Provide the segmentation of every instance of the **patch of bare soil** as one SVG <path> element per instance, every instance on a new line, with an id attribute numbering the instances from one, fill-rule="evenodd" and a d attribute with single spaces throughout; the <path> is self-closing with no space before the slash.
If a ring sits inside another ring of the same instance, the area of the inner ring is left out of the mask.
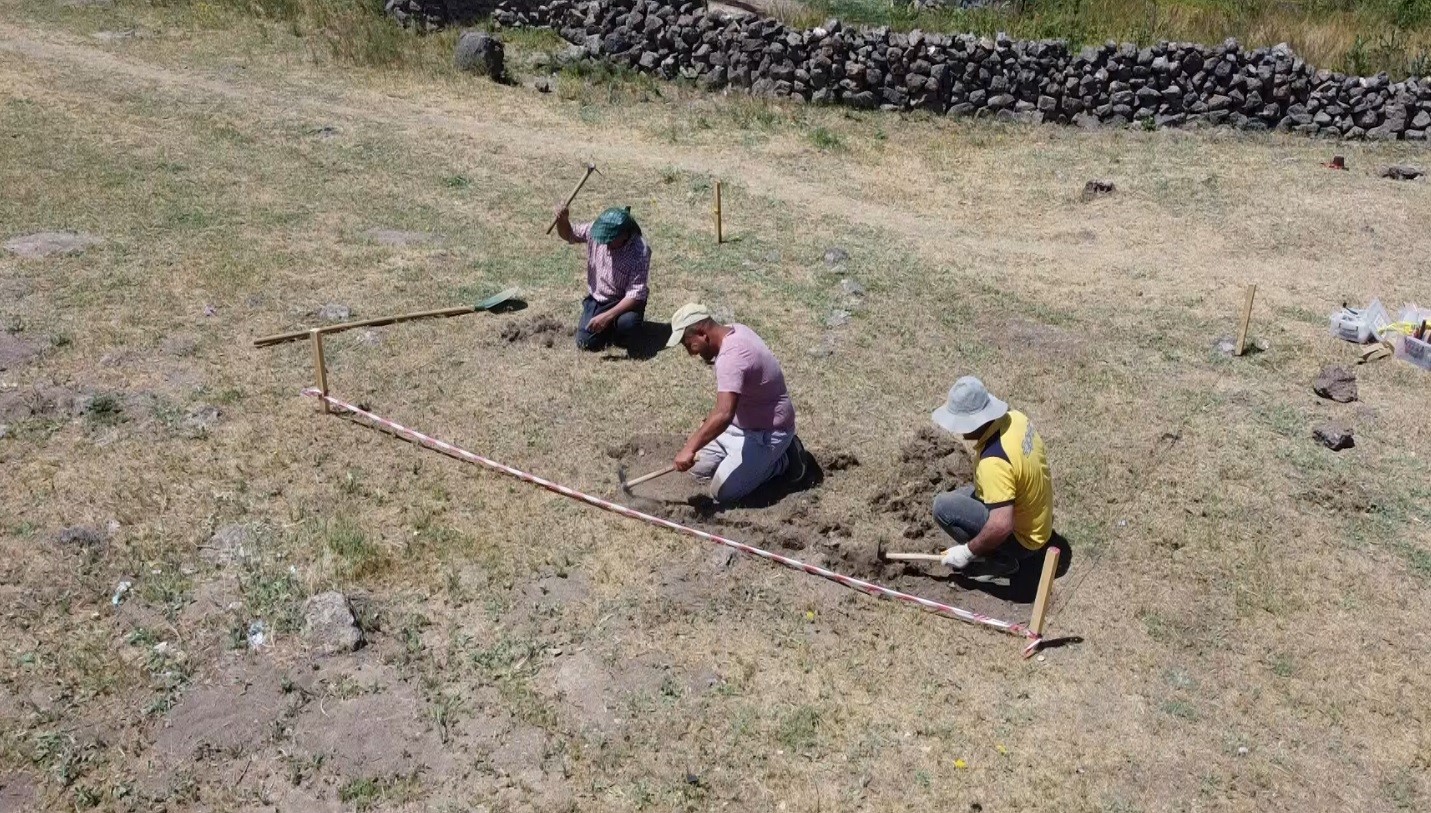
<path id="1" fill-rule="evenodd" d="M 891 516 L 904 524 L 902 535 L 907 539 L 920 539 L 934 530 L 932 503 L 935 495 L 972 482 L 973 464 L 963 444 L 952 436 L 933 427 L 924 427 L 901 448 L 898 468 L 885 484 L 876 491 L 871 499 L 871 506 L 880 512 Z"/>
<path id="2" fill-rule="evenodd" d="M 102 243 L 102 239 L 91 234 L 68 232 L 41 232 L 12 238 L 4 243 L 4 249 L 25 259 L 35 259 L 53 256 L 64 256 L 80 254 L 90 247 Z"/>
<path id="3" fill-rule="evenodd" d="M 14 370 L 32 361 L 39 355 L 40 349 L 35 344 L 26 341 L 7 331 L 0 330 L 0 371 Z"/>
<path id="4" fill-rule="evenodd" d="M 269 663 L 246 656 L 234 656 L 229 663 L 220 668 L 212 680 L 188 689 L 167 716 L 155 737 L 153 753 L 155 767 L 163 771 L 180 769 L 194 761 L 205 762 L 218 754 L 230 759 L 243 756 L 262 744 L 289 707 L 290 698 L 282 691 L 282 672 Z"/>
<path id="5" fill-rule="evenodd" d="M 994 343 L 1006 352 L 1060 357 L 1075 356 L 1084 349 L 1084 338 L 1064 328 L 1032 321 L 1010 321 L 989 336 Z"/>
<path id="6" fill-rule="evenodd" d="M 84 398 L 80 394 L 64 388 L 51 386 L 36 386 L 29 388 L 0 391 L 0 422 L 9 422 L 35 418 L 76 417 L 84 412 Z"/>
<path id="7" fill-rule="evenodd" d="M 549 348 L 554 346 L 557 339 L 563 335 L 572 336 L 574 331 L 550 314 L 539 314 L 526 319 L 508 322 L 503 328 L 499 336 L 508 343 L 523 341 L 535 343 Z"/>
<path id="8" fill-rule="evenodd" d="M 25 774 L 19 773 L 0 774 L 0 811 L 24 811 L 37 809 L 39 798 L 38 788 L 33 778 Z"/>
<path id="9" fill-rule="evenodd" d="M 564 711 L 580 729 L 614 735 L 632 722 L 628 717 L 632 698 L 645 694 L 657 695 L 667 671 L 659 665 L 637 660 L 609 667 L 590 651 L 582 650 L 560 658 L 535 681 L 542 692 L 558 697 Z"/>

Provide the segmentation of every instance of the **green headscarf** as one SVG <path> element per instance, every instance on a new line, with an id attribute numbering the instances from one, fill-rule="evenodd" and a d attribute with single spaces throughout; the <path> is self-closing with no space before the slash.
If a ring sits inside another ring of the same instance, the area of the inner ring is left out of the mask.
<path id="1" fill-rule="evenodd" d="M 641 230 L 635 219 L 630 216 L 630 207 L 613 207 L 606 210 L 594 221 L 590 231 L 590 238 L 599 244 L 609 244 L 626 234 L 641 235 Z"/>

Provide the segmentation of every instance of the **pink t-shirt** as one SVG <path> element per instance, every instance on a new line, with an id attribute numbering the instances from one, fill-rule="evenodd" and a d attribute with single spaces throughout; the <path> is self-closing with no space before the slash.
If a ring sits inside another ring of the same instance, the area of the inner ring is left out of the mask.
<path id="1" fill-rule="evenodd" d="M 745 325 L 733 324 L 714 362 L 718 391 L 739 394 L 734 421 L 735 427 L 752 431 L 795 431 L 795 413 L 779 362 L 760 337 Z"/>

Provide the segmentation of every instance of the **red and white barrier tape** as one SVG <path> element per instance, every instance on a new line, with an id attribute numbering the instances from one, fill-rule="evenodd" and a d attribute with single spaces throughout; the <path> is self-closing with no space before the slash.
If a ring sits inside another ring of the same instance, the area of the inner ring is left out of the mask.
<path id="1" fill-rule="evenodd" d="M 878 598 L 885 598 L 916 606 L 925 610 L 973 624 L 986 626 L 1031 641 L 1023 651 L 1026 658 L 1041 644 L 1041 637 L 1023 625 L 995 619 L 973 612 L 848 576 L 646 513 L 584 493 L 467 451 L 320 392 L 314 388 L 306 388 L 303 395 L 320 399 L 338 410 L 358 416 L 406 440 L 464 461 L 477 464 L 575 500 L 636 520 L 715 543 L 825 579 Z"/>

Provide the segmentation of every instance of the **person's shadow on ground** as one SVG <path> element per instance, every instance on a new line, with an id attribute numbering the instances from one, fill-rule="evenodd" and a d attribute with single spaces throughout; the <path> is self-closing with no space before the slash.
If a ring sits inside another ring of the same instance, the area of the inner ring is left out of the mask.
<path id="1" fill-rule="evenodd" d="M 665 346 L 671 334 L 670 324 L 666 322 L 656 322 L 645 320 L 632 338 L 626 342 L 624 355 L 608 354 L 602 357 L 602 361 L 621 361 L 630 360 L 641 361 L 653 359 Z"/>

